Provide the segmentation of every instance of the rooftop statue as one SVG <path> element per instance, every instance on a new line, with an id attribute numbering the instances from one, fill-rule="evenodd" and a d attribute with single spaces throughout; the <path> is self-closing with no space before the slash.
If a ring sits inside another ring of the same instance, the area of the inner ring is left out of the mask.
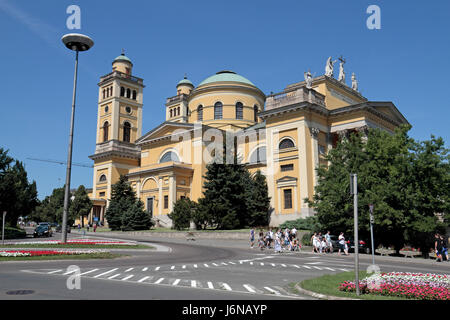
<path id="1" fill-rule="evenodd" d="M 312 87 L 312 76 L 310 72 L 310 70 L 307 71 L 309 72 L 305 72 L 304 75 L 306 84 L 306 88 L 311 89 Z"/>
<path id="2" fill-rule="evenodd" d="M 358 91 L 358 81 L 356 79 L 355 73 L 352 73 L 352 89 L 356 91 Z"/>
<path id="3" fill-rule="evenodd" d="M 339 81 L 344 84 L 345 84 L 345 76 L 344 65 L 346 61 L 342 56 L 339 58 L 340 62 L 340 66 L 338 82 Z"/>
<path id="4" fill-rule="evenodd" d="M 325 69 L 325 75 L 329 77 L 333 77 L 334 69 L 334 64 L 338 61 L 336 60 L 332 61 L 332 57 L 330 56 L 327 61 Z"/>

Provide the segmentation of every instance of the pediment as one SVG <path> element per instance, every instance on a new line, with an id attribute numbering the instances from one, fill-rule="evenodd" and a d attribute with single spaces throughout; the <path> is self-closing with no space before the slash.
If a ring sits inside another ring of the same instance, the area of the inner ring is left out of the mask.
<path id="1" fill-rule="evenodd" d="M 372 107 L 377 111 L 384 114 L 388 117 L 400 123 L 404 123 L 407 124 L 408 122 L 406 119 L 395 106 L 393 103 L 389 102 L 387 103 L 371 103 L 371 107 Z"/>
<path id="2" fill-rule="evenodd" d="M 289 176 L 285 176 L 279 179 L 277 179 L 277 183 L 284 182 L 292 182 L 297 181 L 297 178 L 295 177 Z"/>
<path id="3" fill-rule="evenodd" d="M 187 130 L 191 130 L 194 126 L 193 124 L 184 123 L 170 122 L 164 122 L 155 128 L 151 130 L 136 141 L 137 146 L 138 145 L 143 144 L 147 142 L 151 141 L 155 139 L 171 136 L 176 130 L 183 130 L 183 129 Z"/>

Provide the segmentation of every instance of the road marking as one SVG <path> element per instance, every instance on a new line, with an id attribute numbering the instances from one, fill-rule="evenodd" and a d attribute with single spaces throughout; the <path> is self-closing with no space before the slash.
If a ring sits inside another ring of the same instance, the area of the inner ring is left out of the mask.
<path id="1" fill-rule="evenodd" d="M 265 287 L 263 288 L 271 292 L 272 293 L 277 294 L 275 295 L 280 295 L 280 293 L 279 292 L 272 289 L 268 287 Z"/>
<path id="2" fill-rule="evenodd" d="M 227 263 L 222 262 L 221 264 L 223 265 L 227 265 Z"/>
<path id="3" fill-rule="evenodd" d="M 316 266 L 312 266 L 315 268 L 319 270 L 321 270 L 323 269 Z"/>
<path id="4" fill-rule="evenodd" d="M 198 267 L 197 264 L 194 264 L 194 268 L 197 268 Z"/>
<path id="5" fill-rule="evenodd" d="M 120 275 L 120 273 L 118 274 L 116 274 L 108 278 L 109 279 L 113 279 Z"/>
<path id="6" fill-rule="evenodd" d="M 148 269 L 148 267 L 146 267 L 141 270 L 143 271 L 147 271 Z"/>
<path id="7" fill-rule="evenodd" d="M 171 270 L 175 269 L 175 266 L 171 266 Z"/>
<path id="8" fill-rule="evenodd" d="M 161 267 L 157 267 L 156 266 L 155 271 L 158 271 L 160 268 Z"/>
<path id="9" fill-rule="evenodd" d="M 219 266 L 215 263 L 211 263 L 215 266 Z"/>
<path id="10" fill-rule="evenodd" d="M 210 267 L 206 264 L 204 264 L 205 267 Z"/>
<path id="11" fill-rule="evenodd" d="M 226 290 L 231 291 L 232 291 L 231 287 L 227 284 L 226 283 L 222 283 L 222 285 Z"/>
<path id="12" fill-rule="evenodd" d="M 275 267 L 275 264 L 273 263 L 270 264 L 274 267 Z"/>
<path id="13" fill-rule="evenodd" d="M 186 267 L 186 265 L 184 265 L 183 264 L 182 269 L 185 269 Z"/>
<path id="14" fill-rule="evenodd" d="M 230 261 L 229 263 L 233 265 L 237 264 L 235 263 Z"/>
<path id="15" fill-rule="evenodd" d="M 130 268 L 126 270 L 124 271 L 127 272 L 128 272 L 134 269 L 135 268 Z"/>
<path id="16" fill-rule="evenodd" d="M 212 283 L 213 282 L 207 282 L 209 290 L 210 289 L 214 289 L 214 287 Z"/>
<path id="17" fill-rule="evenodd" d="M 311 267 L 304 265 L 302 266 L 306 268 L 308 269 L 311 269 Z"/>
<path id="18" fill-rule="evenodd" d="M 133 277 L 135 275 L 130 275 L 122 279 L 122 281 L 125 281 Z"/>
<path id="19" fill-rule="evenodd" d="M 333 271 L 336 271 L 334 269 L 327 267 L 323 267 L 326 269 Z"/>
<path id="20" fill-rule="evenodd" d="M 264 263 L 261 262 L 260 265 L 263 266 L 264 266 Z"/>
<path id="21" fill-rule="evenodd" d="M 281 264 L 281 266 L 286 267 L 288 267 L 284 264 Z"/>
<path id="22" fill-rule="evenodd" d="M 145 276 L 145 277 L 137 281 L 139 282 L 143 282 L 149 278 L 151 277 L 149 276 Z"/>
<path id="23" fill-rule="evenodd" d="M 50 274 L 56 273 L 64 270 L 60 269 L 59 270 L 55 270 L 47 273 Z"/>
<path id="24" fill-rule="evenodd" d="M 339 269 L 346 272 L 348 272 L 349 270 L 342 268 Z"/>
<path id="25" fill-rule="evenodd" d="M 119 268 L 115 268 L 113 269 L 112 269 L 108 271 L 97 275 L 92 278 L 97 278 L 104 275 L 108 274 L 117 270 Z"/>
<path id="26" fill-rule="evenodd" d="M 256 293 L 256 291 L 247 284 L 245 284 L 242 286 L 248 290 L 248 291 L 252 293 Z"/>
<path id="27" fill-rule="evenodd" d="M 191 287 L 196 287 L 196 281 L 195 280 L 191 280 Z"/>
<path id="28" fill-rule="evenodd" d="M 308 263 L 304 263 L 310 265 L 320 264 L 323 262 L 312 262 Z"/>
<path id="29" fill-rule="evenodd" d="M 91 273 L 96 271 L 100 269 L 94 269 L 89 271 L 79 274 L 81 275 L 79 276 Z"/>
<path id="30" fill-rule="evenodd" d="M 158 284 L 162 282 L 164 279 L 165 278 L 161 278 L 157 280 L 154 284 Z"/>
<path id="31" fill-rule="evenodd" d="M 301 268 L 297 265 L 293 265 L 294 267 L 299 268 Z"/>
<path id="32" fill-rule="evenodd" d="M 182 280 L 180 279 L 176 279 L 173 283 L 172 285 L 175 286 Z"/>
<path id="33" fill-rule="evenodd" d="M 62 275 L 67 275 L 75 272 L 78 270 L 74 269 L 76 270 L 71 270 L 67 272 L 66 272 Z"/>

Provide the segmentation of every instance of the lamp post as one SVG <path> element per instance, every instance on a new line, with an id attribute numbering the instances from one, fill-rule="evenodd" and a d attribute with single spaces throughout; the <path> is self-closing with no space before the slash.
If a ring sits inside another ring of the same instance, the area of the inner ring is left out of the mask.
<path id="1" fill-rule="evenodd" d="M 357 174 L 350 174 L 350 189 L 351 193 L 354 197 L 354 244 L 355 262 L 354 260 L 355 266 L 355 273 L 356 295 L 358 296 L 360 295 L 359 282 L 359 250 L 358 227 L 358 197 L 357 178 Z"/>
<path id="2" fill-rule="evenodd" d="M 65 35 L 61 39 L 65 46 L 69 49 L 76 52 L 75 67 L 73 93 L 72 103 L 71 122 L 69 138 L 68 158 L 67 162 L 66 179 L 65 187 L 64 204 L 62 227 L 62 241 L 63 243 L 67 242 L 67 222 L 68 210 L 70 187 L 71 174 L 72 156 L 73 135 L 74 123 L 75 108 L 76 94 L 77 80 L 78 66 L 78 53 L 81 51 L 86 51 L 90 49 L 94 44 L 92 39 L 85 35 L 73 33 Z"/>

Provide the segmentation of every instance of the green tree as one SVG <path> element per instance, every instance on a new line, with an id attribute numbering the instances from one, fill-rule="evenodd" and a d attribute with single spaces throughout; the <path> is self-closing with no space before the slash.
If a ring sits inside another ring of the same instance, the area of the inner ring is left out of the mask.
<path id="1" fill-rule="evenodd" d="M 53 189 L 52 194 L 44 198 L 34 210 L 31 216 L 31 218 L 37 222 L 55 222 L 61 224 L 62 220 L 64 205 L 64 199 L 65 187 Z M 71 200 L 69 198 L 69 205 Z"/>
<path id="2" fill-rule="evenodd" d="M 93 204 L 88 195 L 84 186 L 80 185 L 74 194 L 74 199 L 71 204 L 70 209 L 70 224 L 74 223 L 76 218 L 79 218 L 81 221 L 81 225 L 84 229 L 84 219 L 90 212 Z"/>
<path id="3" fill-rule="evenodd" d="M 271 212 L 270 207 L 270 198 L 268 194 L 268 190 L 266 178 L 259 169 L 251 178 L 248 184 L 249 188 L 247 188 L 247 214 L 247 218 L 246 225 L 252 227 L 265 226 L 269 225 Z"/>
<path id="4" fill-rule="evenodd" d="M 174 229 L 179 230 L 185 229 L 190 227 L 190 223 L 194 216 L 194 212 L 196 209 L 197 205 L 193 200 L 192 202 L 189 198 L 180 199 L 175 202 L 173 210 L 168 216 L 172 220 Z"/>
<path id="5" fill-rule="evenodd" d="M 122 175 L 117 183 L 112 186 L 111 199 L 109 206 L 105 214 L 109 227 L 113 230 L 139 230 L 148 229 L 152 226 L 152 222 L 148 214 L 143 209 L 143 205 L 141 201 L 137 199 L 135 193 L 127 182 L 126 177 Z"/>
<path id="6" fill-rule="evenodd" d="M 26 216 L 30 215 L 39 202 L 37 198 L 37 189 L 35 181 L 29 183 L 26 170 L 25 169 L 22 162 L 13 159 L 7 155 L 8 151 L 0 147 L 0 211 L 7 211 L 6 222 L 8 225 L 15 226 L 19 216 Z"/>

